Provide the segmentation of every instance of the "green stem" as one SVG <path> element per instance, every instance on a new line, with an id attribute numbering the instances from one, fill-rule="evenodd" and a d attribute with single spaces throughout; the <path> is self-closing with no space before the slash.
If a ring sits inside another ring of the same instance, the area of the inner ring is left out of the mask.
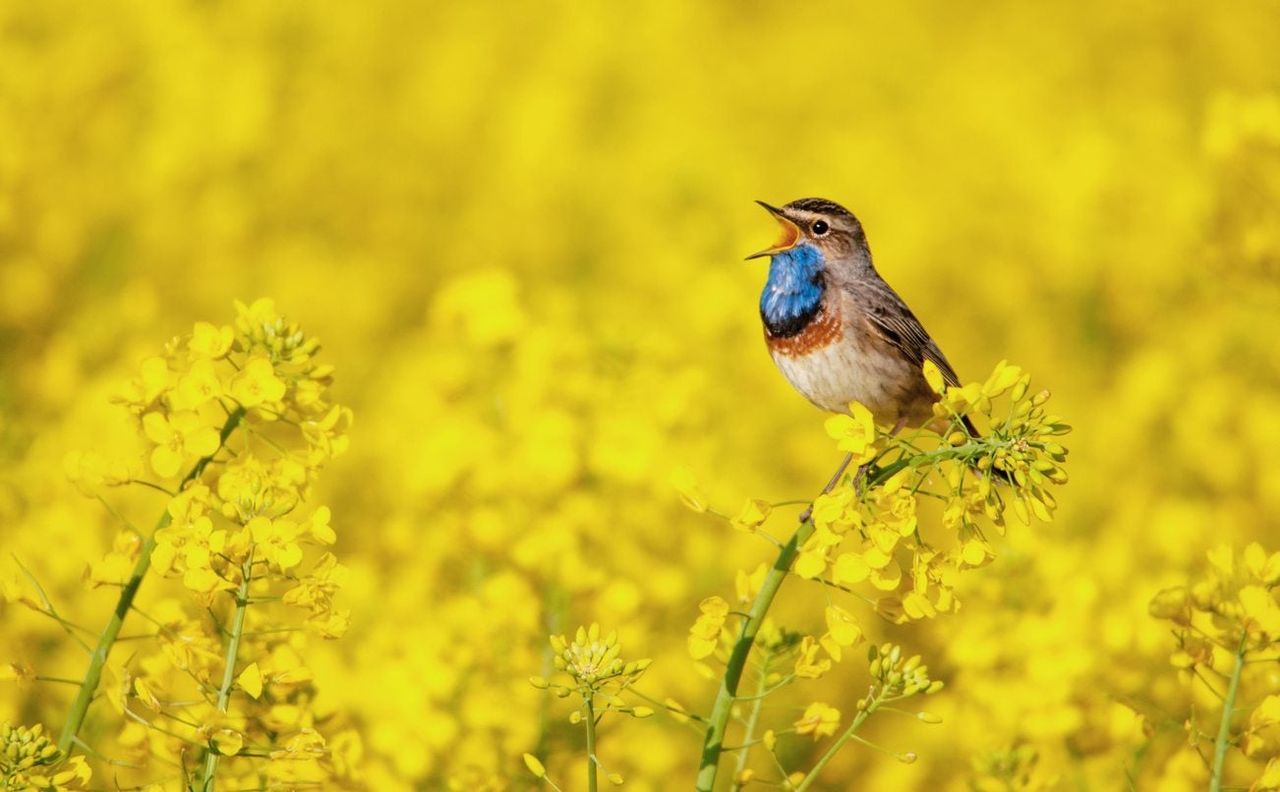
<path id="1" fill-rule="evenodd" d="M 743 747 L 738 756 L 735 768 L 735 778 L 739 777 L 747 767 L 753 743 L 755 729 L 761 712 L 764 700 L 771 655 L 766 653 L 762 660 L 751 710 L 745 725 L 745 730 L 742 742 Z"/>
<path id="2" fill-rule="evenodd" d="M 595 723 L 595 717 L 592 694 L 588 693 L 584 700 L 586 736 L 588 760 L 587 769 L 587 780 L 589 792 L 597 792 L 597 769 Z"/>
<path id="3" fill-rule="evenodd" d="M 90 663 L 58 740 L 58 748 L 65 754 L 69 751 L 79 732 L 95 695 L 111 650 L 117 638 L 142 582 L 149 569 L 156 533 L 169 525 L 172 519 L 167 510 L 157 522 L 152 534 L 144 540 L 130 577 L 122 589 L 113 613 L 104 628 L 90 657 Z M 238 408 L 228 416 L 220 434 L 219 451 L 244 416 L 243 408 Z M 202 473 L 212 459 L 211 455 L 197 461 L 178 487 L 179 491 Z"/>
<path id="4" fill-rule="evenodd" d="M 732 648 L 720 686 L 708 722 L 696 785 L 697 792 L 713 792 L 730 714 L 747 659 L 759 629 L 798 552 L 799 547 L 813 532 L 814 526 L 810 519 L 812 512 L 812 504 L 800 516 L 800 524 L 787 543 L 781 548 L 773 566 L 768 572 L 741 628 L 739 638 Z M 852 459 L 852 455 L 848 453 L 821 494 L 828 494 L 840 480 Z"/>
<path id="5" fill-rule="evenodd" d="M 696 784 L 696 792 L 713 792 L 730 715 L 747 659 L 759 629 L 801 546 L 815 530 L 810 519 L 813 507 L 812 503 L 799 517 L 800 524 L 787 543 L 782 546 L 773 566 L 767 574 L 742 626 L 738 639 L 731 650 L 724 675 L 709 717 Z M 939 460 L 962 458 L 971 450 L 1009 443 L 987 439 L 956 447 L 946 446 L 911 456 L 904 456 L 883 467 L 875 467 L 875 460 L 861 467 L 854 481 L 855 488 L 865 475 L 865 490 L 871 490 L 905 468 L 921 466 Z M 821 493 L 828 494 L 839 482 L 852 459 L 849 453 Z"/>
<path id="6" fill-rule="evenodd" d="M 795 789 L 795 792 L 802 792 L 810 788 L 816 780 L 818 775 L 844 745 L 852 738 L 858 729 L 882 703 L 883 691 L 868 703 L 867 708 L 861 710 L 843 733 L 828 749 Z"/>
<path id="7" fill-rule="evenodd" d="M 1214 745 L 1214 757 L 1210 781 L 1210 792 L 1218 792 L 1222 789 L 1223 775 L 1227 751 L 1230 743 L 1230 729 L 1243 668 L 1245 664 L 1247 633 L 1242 636 L 1236 652 L 1233 670 L 1230 678 L 1223 705 L 1223 711 L 1217 736 Z"/>
<path id="8" fill-rule="evenodd" d="M 242 579 L 236 593 L 235 600 L 236 605 L 225 658 L 224 673 L 217 697 L 217 709 L 220 714 L 226 714 L 234 681 L 239 647 L 244 633 L 244 623 L 249 603 L 248 599 L 252 573 L 253 553 L 251 549 L 241 568 Z M 216 771 L 219 755 L 211 746 L 206 754 L 203 778 L 203 792 L 214 792 Z"/>

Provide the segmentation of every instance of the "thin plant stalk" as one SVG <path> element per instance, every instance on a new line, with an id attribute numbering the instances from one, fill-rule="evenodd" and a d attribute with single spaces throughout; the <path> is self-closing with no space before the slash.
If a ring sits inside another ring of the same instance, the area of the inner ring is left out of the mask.
<path id="1" fill-rule="evenodd" d="M 156 544 L 156 533 L 169 525 L 172 518 L 166 509 L 150 535 L 145 538 L 129 579 L 122 588 L 115 609 L 100 635 L 90 657 L 90 664 L 70 709 L 59 738 L 58 747 L 64 753 L 69 752 L 83 724 L 98 687 L 111 650 L 114 645 L 143 580 L 149 570 L 152 552 Z M 198 477 L 234 431 L 244 416 L 244 408 L 238 408 L 230 413 L 221 430 L 219 448 L 212 455 L 200 458 L 183 479 L 178 488 L 179 492 L 190 482 Z"/>
<path id="2" fill-rule="evenodd" d="M 811 520 L 812 508 L 812 504 L 800 516 L 800 524 L 787 543 L 781 548 L 773 566 L 768 572 L 741 628 L 738 640 L 733 647 L 709 718 L 696 785 L 697 792 L 712 792 L 714 787 L 730 714 L 747 659 L 761 625 L 802 544 L 813 532 L 814 526 Z M 847 454 L 821 494 L 827 494 L 838 484 L 852 460 L 852 454 Z"/>
<path id="3" fill-rule="evenodd" d="M 1227 752 L 1230 742 L 1230 730 L 1240 681 L 1245 662 L 1247 634 L 1242 636 L 1235 655 L 1234 664 L 1223 703 L 1223 711 L 1214 745 L 1214 755 L 1209 788 L 1211 792 L 1219 792 L 1222 788 L 1224 769 Z"/>
<path id="4" fill-rule="evenodd" d="M 738 756 L 735 769 L 735 777 L 739 777 L 747 767 L 755 734 L 755 729 L 758 723 L 765 697 L 771 655 L 766 654 L 762 661 L 756 688 L 750 712 L 746 721 L 744 734 L 742 742 L 743 747 Z"/>
<path id="5" fill-rule="evenodd" d="M 249 600 L 253 561 L 252 549 L 241 567 L 241 581 L 235 596 L 235 610 L 226 653 L 223 677 L 217 694 L 217 709 L 220 714 L 226 714 L 234 681 L 239 648 L 244 632 L 244 626 Z M 206 753 L 203 780 L 203 792 L 213 792 L 215 788 L 216 772 L 220 754 L 211 747 Z"/>
<path id="6" fill-rule="evenodd" d="M 587 780 L 589 792 L 597 792 L 598 782 L 596 747 L 596 736 L 595 731 L 596 721 L 592 697 L 589 693 L 584 699 L 586 738 L 588 759 L 587 766 Z"/>

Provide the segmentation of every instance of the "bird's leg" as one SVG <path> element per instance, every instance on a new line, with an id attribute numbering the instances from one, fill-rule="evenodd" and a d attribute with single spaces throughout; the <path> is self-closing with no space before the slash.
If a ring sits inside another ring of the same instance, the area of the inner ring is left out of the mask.
<path id="1" fill-rule="evenodd" d="M 894 426 L 889 433 L 890 437 L 896 436 L 907 424 L 907 419 L 905 416 L 898 419 Z"/>

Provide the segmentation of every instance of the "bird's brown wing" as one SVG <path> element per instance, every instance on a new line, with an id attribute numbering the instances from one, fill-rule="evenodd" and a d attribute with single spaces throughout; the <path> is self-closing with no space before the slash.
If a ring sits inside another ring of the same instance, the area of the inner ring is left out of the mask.
<path id="1" fill-rule="evenodd" d="M 960 386 L 959 378 L 936 343 L 902 300 L 888 285 L 881 282 L 870 286 L 860 297 L 865 309 L 868 327 L 880 337 L 898 349 L 904 357 L 918 367 L 922 367 L 926 360 L 932 361 L 939 369 L 947 386 Z"/>
<path id="2" fill-rule="evenodd" d="M 885 282 L 866 284 L 865 293 L 858 295 L 863 302 L 868 327 L 880 337 L 900 350 L 902 354 L 916 366 L 923 367 L 925 360 L 932 361 L 938 368 L 948 386 L 960 387 L 959 378 L 936 343 L 902 300 Z M 971 437 L 978 438 L 982 436 L 968 415 L 962 415 L 961 422 Z M 991 468 L 992 473 L 999 479 L 1008 482 L 1014 480 L 1009 472 L 998 468 Z"/>

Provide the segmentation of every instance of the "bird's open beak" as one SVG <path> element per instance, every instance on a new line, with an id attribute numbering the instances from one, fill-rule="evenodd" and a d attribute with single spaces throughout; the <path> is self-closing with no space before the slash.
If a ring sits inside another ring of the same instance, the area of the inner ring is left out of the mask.
<path id="1" fill-rule="evenodd" d="M 755 253 L 746 257 L 747 260 L 768 256 L 793 248 L 801 240 L 801 233 L 799 227 L 784 215 L 781 209 L 768 204 L 762 201 L 755 201 L 771 214 L 779 224 L 781 228 L 781 234 L 778 240 L 770 247 Z"/>

